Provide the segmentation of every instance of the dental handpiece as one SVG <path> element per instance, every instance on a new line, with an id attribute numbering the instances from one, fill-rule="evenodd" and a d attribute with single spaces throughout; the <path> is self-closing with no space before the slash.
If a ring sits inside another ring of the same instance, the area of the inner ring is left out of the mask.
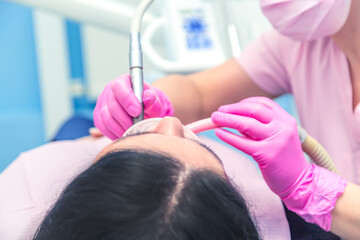
<path id="1" fill-rule="evenodd" d="M 133 118 L 133 124 L 138 122 L 144 120 L 144 106 L 142 98 L 143 90 L 143 64 L 141 46 L 140 37 L 140 33 L 142 18 L 146 11 L 153 1 L 154 0 L 143 0 L 138 7 L 135 12 L 132 19 L 130 29 L 130 43 L 129 60 L 131 80 L 132 87 L 135 95 L 141 104 L 141 112 L 139 116 Z"/>
<path id="2" fill-rule="evenodd" d="M 134 92 L 135 95 L 141 104 L 141 112 L 139 116 L 133 118 L 133 124 L 143 120 L 144 118 L 144 107 L 142 98 L 143 90 L 143 65 L 141 48 L 140 41 L 140 33 L 138 32 L 133 32 L 130 36 L 130 50 L 129 54 L 130 72 L 132 88 Z"/>

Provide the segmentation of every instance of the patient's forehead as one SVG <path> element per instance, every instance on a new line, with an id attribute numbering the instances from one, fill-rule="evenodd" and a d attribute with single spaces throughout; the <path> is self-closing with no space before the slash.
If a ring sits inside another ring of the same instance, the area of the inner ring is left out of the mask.
<path id="1" fill-rule="evenodd" d="M 186 165 L 196 168 L 206 168 L 211 169 L 219 173 L 224 174 L 224 170 L 221 162 L 216 155 L 200 145 L 200 144 L 186 138 L 181 138 L 176 136 L 148 133 L 145 134 L 130 136 L 120 139 L 107 146 L 99 155 L 97 159 L 110 152 L 128 149 L 148 150 L 167 154 L 177 159 Z"/>

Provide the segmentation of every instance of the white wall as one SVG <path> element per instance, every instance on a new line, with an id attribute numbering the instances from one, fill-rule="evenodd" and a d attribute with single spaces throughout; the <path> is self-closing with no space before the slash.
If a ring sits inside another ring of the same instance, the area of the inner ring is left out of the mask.
<path id="1" fill-rule="evenodd" d="M 42 109 L 44 121 L 44 129 L 46 141 L 52 139 L 63 123 L 66 120 L 72 115 L 73 111 L 71 96 L 69 90 L 69 76 L 70 78 L 68 59 L 68 51 L 66 43 L 65 23 L 63 18 L 61 16 L 40 10 L 35 10 L 33 13 L 34 27 L 38 64 L 39 79 L 40 83 Z"/>
<path id="2" fill-rule="evenodd" d="M 271 25 L 262 13 L 258 0 L 230 0 L 226 2 L 226 7 L 228 15 L 228 22 L 234 25 L 238 38 L 239 48 L 243 49 L 251 42 L 261 35 L 265 30 L 271 29 Z"/>

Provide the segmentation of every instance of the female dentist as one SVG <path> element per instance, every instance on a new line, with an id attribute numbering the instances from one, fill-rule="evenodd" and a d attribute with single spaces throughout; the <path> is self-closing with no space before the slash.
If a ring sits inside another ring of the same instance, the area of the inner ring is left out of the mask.
<path id="1" fill-rule="evenodd" d="M 152 86 L 146 85 L 143 97 L 146 118 L 173 115 L 181 119 L 183 123 L 189 123 L 209 116 L 221 106 L 233 103 L 252 96 L 264 96 L 273 98 L 286 93 L 292 93 L 296 102 L 301 122 L 305 129 L 323 145 L 333 159 L 341 176 L 345 177 L 348 182 L 360 183 L 360 49 L 360 1 L 356 0 L 260 0 L 263 12 L 276 29 L 266 33 L 246 49 L 240 57 L 230 60 L 215 68 L 185 76 L 181 75 L 170 75 L 155 82 Z M 129 75 L 123 75 L 107 85 L 104 91 L 99 98 L 94 113 L 95 125 L 108 137 L 114 139 L 120 136 L 132 124 L 131 117 L 138 115 L 141 111 L 140 104 L 132 92 Z M 358 186 L 351 184 L 335 184 L 328 179 L 338 179 L 337 175 L 330 175 L 324 179 L 315 179 L 310 182 L 324 183 L 324 188 L 331 192 L 336 188 L 335 194 L 330 202 L 336 202 L 335 211 L 331 206 L 322 210 L 325 215 L 331 213 L 333 221 L 329 218 L 325 221 L 311 220 L 284 201 L 289 208 L 310 222 L 314 222 L 327 231 L 331 231 L 346 239 L 350 234 L 359 234 L 353 229 L 359 229 L 360 221 L 348 216 L 353 213 L 359 215 L 359 198 L 346 197 L 350 191 L 352 196 L 359 196 Z M 302 159 L 287 148 L 296 148 L 297 142 L 284 148 L 277 148 L 277 155 L 270 151 L 261 156 L 269 162 L 275 160 L 273 155 L 280 156 L 287 167 L 286 171 L 299 171 L 293 179 L 308 179 Z M 337 220 L 337 207 L 339 203 L 345 210 L 347 204 L 354 207 L 352 213 L 345 213 L 341 218 L 350 219 L 342 222 L 346 227 L 333 227 Z M 318 189 L 310 194 L 314 201 L 306 201 L 297 209 L 307 209 L 306 202 L 313 206 L 319 206 L 324 203 L 317 198 Z M 284 188 L 278 190 L 267 179 L 275 176 L 267 172 L 264 176 L 271 189 L 283 197 Z M 243 138 L 238 138 L 230 143 L 244 151 L 242 143 L 237 143 Z M 253 109 L 260 106 L 245 108 L 246 113 L 255 114 Z M 249 152 L 255 160 L 259 160 L 256 152 Z M 215 114 L 211 117 L 215 123 L 220 123 Z M 319 214 L 312 209 L 308 212 L 311 216 Z M 261 133 L 261 137 L 271 142 L 272 138 L 265 138 L 266 134 Z M 229 143 L 222 134 L 217 131 L 219 137 Z M 236 110 L 227 114 L 239 115 Z M 345 186 L 345 192 L 341 195 L 342 191 L 340 186 Z M 285 120 L 281 128 L 287 128 Z M 269 164 L 259 164 L 265 166 Z"/>

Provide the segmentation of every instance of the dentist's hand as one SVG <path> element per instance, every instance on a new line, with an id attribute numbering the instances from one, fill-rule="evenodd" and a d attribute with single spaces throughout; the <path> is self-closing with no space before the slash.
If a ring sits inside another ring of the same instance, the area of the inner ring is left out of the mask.
<path id="1" fill-rule="evenodd" d="M 111 139 L 114 140 L 122 136 L 125 131 L 132 125 L 132 117 L 138 116 L 141 112 L 141 104 L 134 94 L 131 85 L 130 74 L 125 74 L 112 81 L 107 84 L 97 100 L 96 106 L 93 113 L 95 126 L 106 136 Z M 172 116 L 174 113 L 174 109 L 167 96 L 163 92 L 156 88 L 144 83 L 144 88 L 143 97 L 145 118 Z"/>
<path id="2" fill-rule="evenodd" d="M 220 127 L 226 127 L 238 130 L 243 136 L 237 135 L 222 129 L 216 129 L 215 132 L 219 138 L 242 151 L 252 156 L 257 163 L 267 184 L 273 192 L 280 196 L 288 209 L 296 213 L 302 217 L 308 222 L 315 223 L 327 231 L 330 231 L 332 217 L 331 213 L 335 206 L 337 199 L 344 191 L 347 181 L 340 176 L 323 168 L 308 163 L 305 159 L 302 151 L 297 129 L 296 120 L 277 104 L 271 100 L 263 97 L 253 97 L 234 104 L 220 107 L 219 111 L 212 113 L 212 121 Z"/>
<path id="3" fill-rule="evenodd" d="M 283 198 L 290 193 L 297 180 L 310 165 L 304 157 L 299 139 L 296 120 L 277 104 L 268 98 L 260 97 L 249 98 L 237 103 L 220 107 L 218 111 L 212 114 L 212 121 L 219 126 L 238 130 L 243 136 L 237 135 L 226 130 L 222 129 L 216 129 L 215 134 L 222 140 L 247 154 L 251 155 L 258 164 L 264 178 L 271 190 Z"/>

